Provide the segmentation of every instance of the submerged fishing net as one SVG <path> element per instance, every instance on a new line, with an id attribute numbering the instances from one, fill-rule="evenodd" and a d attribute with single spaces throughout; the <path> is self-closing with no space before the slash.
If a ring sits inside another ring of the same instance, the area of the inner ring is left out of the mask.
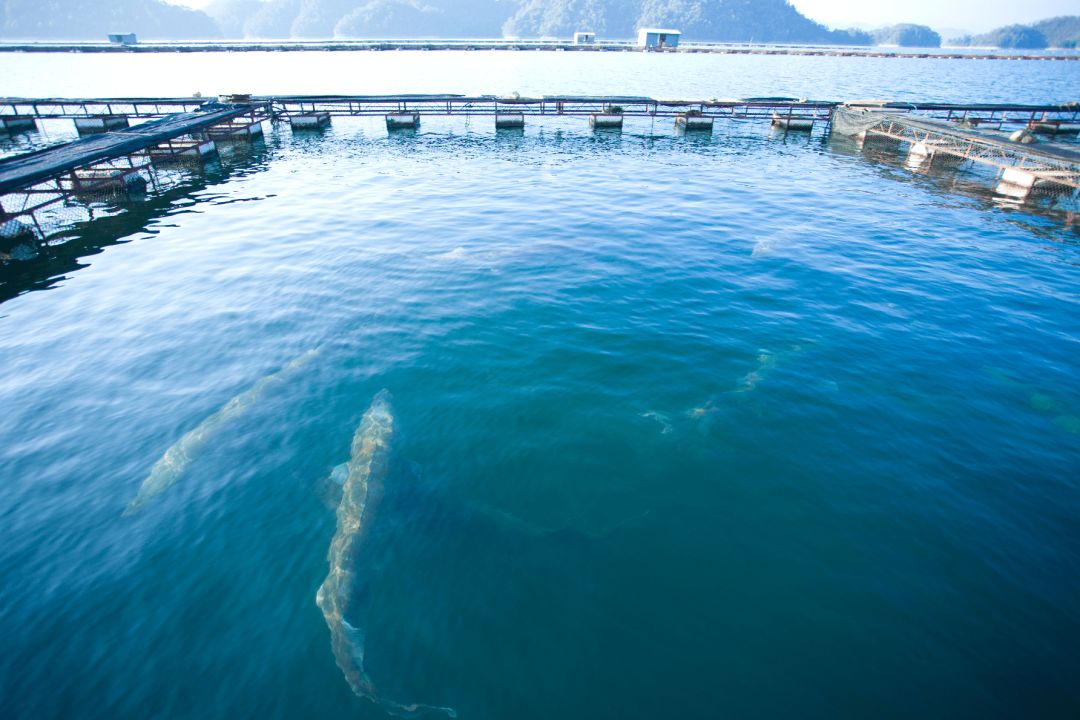
<path id="1" fill-rule="evenodd" d="M 847 136 L 855 136 L 882 122 L 889 114 L 879 110 L 867 109 L 853 109 L 840 106 L 834 109 L 831 124 L 831 132 Z"/>

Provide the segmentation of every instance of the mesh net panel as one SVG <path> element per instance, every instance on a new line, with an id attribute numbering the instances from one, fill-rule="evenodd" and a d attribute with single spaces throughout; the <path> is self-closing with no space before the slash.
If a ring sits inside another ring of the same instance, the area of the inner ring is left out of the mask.
<path id="1" fill-rule="evenodd" d="M 853 109 L 841 107 L 837 107 L 833 113 L 831 128 L 832 132 L 846 136 L 855 136 L 878 124 L 890 115 L 877 110 L 861 109 Z"/>

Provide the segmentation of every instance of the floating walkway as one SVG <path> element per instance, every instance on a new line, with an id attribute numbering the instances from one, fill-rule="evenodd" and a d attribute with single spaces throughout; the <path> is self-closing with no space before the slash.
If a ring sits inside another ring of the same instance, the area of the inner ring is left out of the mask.
<path id="1" fill-rule="evenodd" d="M 998 181 L 996 192 L 1023 200 L 1034 191 L 1072 194 L 1080 189 L 1080 146 L 1041 142 L 1024 142 L 1033 139 L 1028 132 L 1020 131 L 1011 135 L 982 129 L 968 121 L 960 123 L 864 109 L 837 108 L 832 123 L 832 132 L 856 138 L 861 146 L 874 142 L 899 145 L 904 143 L 908 148 L 908 165 L 931 167 L 942 162 L 955 164 L 964 161 L 996 169 Z"/>
<path id="2" fill-rule="evenodd" d="M 116 116 L 136 118 L 160 117 L 169 114 L 199 111 L 209 100 L 199 97 L 181 98 L 119 98 L 97 99 L 50 99 L 0 98 L 0 128 L 13 118 L 32 120 L 36 118 L 66 118 L 73 119 Z"/>
<path id="3" fill-rule="evenodd" d="M 214 139 L 223 140 L 248 138 L 270 116 L 266 105 L 211 103 L 194 112 L 175 113 L 125 129 L 104 131 L 69 143 L 13 157 L 0 161 L 0 240 L 12 240 L 28 234 L 42 240 L 46 235 L 38 219 L 38 213 L 49 206 L 74 199 L 140 191 L 155 182 L 154 165 L 198 160 L 215 151 Z M 13 117 L 0 114 L 0 127 L 5 119 Z"/>
<path id="4" fill-rule="evenodd" d="M 237 95 L 223 96 L 226 101 L 248 103 L 262 107 L 275 119 L 290 119 L 312 116 L 496 116 L 510 114 L 528 117 L 618 114 L 630 117 L 698 117 L 715 120 L 776 121 L 809 120 L 821 128 L 830 121 L 834 108 L 875 109 L 1002 129 L 1039 125 L 1067 130 L 1080 129 L 1080 104 L 960 104 L 893 102 L 875 100 L 827 101 L 780 97 L 690 99 L 619 96 L 548 95 L 539 97 L 441 94 L 384 95 L 264 96 Z M 73 119 L 111 117 L 140 118 L 159 117 L 165 114 L 196 111 L 208 101 L 203 98 L 99 98 L 89 99 L 47 98 L 37 99 L 0 97 L 0 129 L 32 128 L 35 120 L 55 118 Z M 325 121 L 307 121 L 310 125 L 325 126 Z"/>
<path id="5" fill-rule="evenodd" d="M 259 52 L 398 51 L 403 50 L 426 51 L 535 51 L 692 53 L 754 55 L 770 55 L 978 60 L 1008 60 L 1077 61 L 1080 57 L 1077 52 L 1033 53 L 987 52 L 978 50 L 921 52 L 902 49 L 864 46 L 828 46 L 739 43 L 682 43 L 676 48 L 643 48 L 633 41 L 602 41 L 589 44 L 576 44 L 565 40 L 489 39 L 485 40 L 388 40 L 180 42 L 139 43 L 131 45 L 104 43 L 0 43 L 0 52 L 47 53 L 130 53 Z"/>
<path id="6" fill-rule="evenodd" d="M 946 159 L 991 166 L 998 171 L 998 192 L 1022 199 L 1039 190 L 1073 194 L 1080 186 L 1080 145 L 1020 142 L 1038 133 L 1045 137 L 1080 131 L 1080 105 L 896 103 L 879 101 L 834 102 L 775 97 L 736 99 L 663 99 L 635 96 L 469 96 L 448 94 L 375 96 L 222 96 L 217 102 L 195 97 L 181 98 L 29 99 L 0 97 L 0 131 L 16 132 L 33 128 L 42 120 L 71 119 L 84 137 L 67 144 L 0 161 L 0 240 L 28 234 L 45 239 L 37 214 L 54 203 L 81 200 L 98 192 L 134 192 L 156 182 L 154 167 L 177 162 L 201 162 L 221 141 L 250 141 L 260 136 L 264 120 L 288 121 L 296 131 L 325 129 L 334 117 L 383 117 L 388 131 L 417 128 L 425 116 L 488 116 L 497 129 L 518 129 L 545 118 L 576 117 L 588 120 L 593 129 L 621 130 L 625 118 L 669 119 L 675 132 L 711 132 L 715 122 L 767 122 L 784 132 L 813 132 L 817 127 L 856 137 L 861 144 L 876 141 L 910 145 L 909 160 L 929 167 Z M 125 128 L 130 118 L 143 122 Z"/>

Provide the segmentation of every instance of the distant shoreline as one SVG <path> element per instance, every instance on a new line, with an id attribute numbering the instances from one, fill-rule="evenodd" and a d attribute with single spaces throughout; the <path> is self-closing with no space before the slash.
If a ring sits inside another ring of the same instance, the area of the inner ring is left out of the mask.
<path id="1" fill-rule="evenodd" d="M 314 51 L 321 52 L 350 51 L 441 51 L 448 50 L 471 51 L 566 51 L 589 52 L 650 52 L 684 54 L 773 55 L 825 57 L 871 57 L 913 59 L 1012 60 L 1080 60 L 1080 52 L 1067 50 L 1015 53 L 969 47 L 966 52 L 876 46 L 871 47 L 780 44 L 776 45 L 748 43 L 685 43 L 677 48 L 645 49 L 632 42 L 599 42 L 589 45 L 536 40 L 331 40 L 327 41 L 229 41 L 207 42 L 150 42 L 128 45 L 94 42 L 0 42 L 0 52 L 47 53 L 280 52 Z"/>

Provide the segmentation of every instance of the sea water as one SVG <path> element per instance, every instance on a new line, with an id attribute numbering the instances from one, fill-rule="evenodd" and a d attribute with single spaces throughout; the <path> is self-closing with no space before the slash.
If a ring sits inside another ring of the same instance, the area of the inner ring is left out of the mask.
<path id="1" fill-rule="evenodd" d="M 899 158 L 869 155 L 842 141 L 718 123 L 713 135 L 677 137 L 666 120 L 629 119 L 623 134 L 591 133 L 583 119 L 544 119 L 517 133 L 494 132 L 490 117 L 424 119 L 420 132 L 388 135 L 380 120 L 338 120 L 323 134 L 272 128 L 256 147 L 225 149 L 219 162 L 135 203 L 104 204 L 36 259 L 0 268 L 0 700 L 3 717 L 387 717 L 382 708 L 354 695 L 336 663 L 317 595 L 335 527 L 333 467 L 347 461 L 357 424 L 379 390 L 391 391 L 395 433 L 381 498 L 355 569 L 366 594 L 364 667 L 382 694 L 396 701 L 452 707 L 461 718 L 842 717 L 1075 717 L 1080 711 L 1080 379 L 1079 235 L 1060 213 L 1032 211 L 995 197 L 984 177 L 912 173 Z M 694 97 L 746 95 L 1048 102 L 1080 96 L 1080 76 L 1070 62 L 715 57 L 556 53 L 303 53 L 274 55 L 0 56 L 4 95 L 163 95 L 212 92 L 585 92 Z M 320 350 L 216 425 L 175 481 L 134 513 L 123 513 L 163 453 L 230 401 L 316 347 Z M 4 142 L 47 143 L 40 133 Z M 70 133 L 58 120 L 43 135 Z"/>

